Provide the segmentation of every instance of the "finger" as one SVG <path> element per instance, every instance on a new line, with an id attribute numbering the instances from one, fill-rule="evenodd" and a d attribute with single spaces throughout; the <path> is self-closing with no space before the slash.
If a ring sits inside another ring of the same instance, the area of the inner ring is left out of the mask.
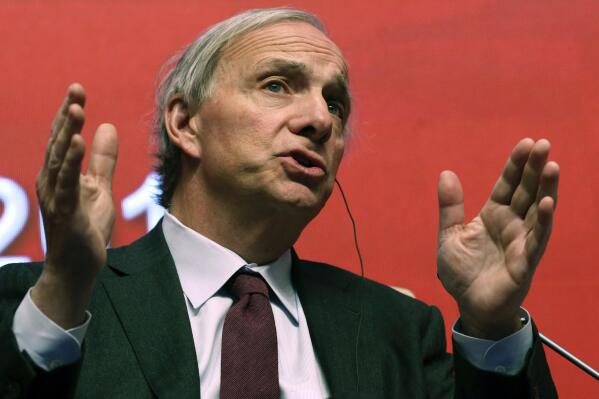
<path id="1" fill-rule="evenodd" d="M 524 218 L 532 204 L 538 202 L 537 197 L 542 173 L 546 164 L 550 149 L 550 144 L 548 140 L 542 139 L 535 143 L 531 151 L 525 166 L 520 182 L 513 195 L 510 203 L 510 207 L 514 213 Z"/>
<path id="2" fill-rule="evenodd" d="M 547 197 L 542 198 L 538 205 L 537 214 L 538 212 L 537 220 L 526 240 L 525 249 L 528 262 L 532 267 L 536 266 L 544 252 L 551 232 L 553 221 L 553 217 L 556 204 L 552 197 L 547 196 Z"/>
<path id="3" fill-rule="evenodd" d="M 101 124 L 98 128 L 94 137 L 89 157 L 87 174 L 92 175 L 101 179 L 110 187 L 113 175 L 116 164 L 118 153 L 118 138 L 116 128 L 110 124 Z"/>
<path id="4" fill-rule="evenodd" d="M 560 171 L 559 165 L 553 161 L 549 161 L 545 166 L 541 175 L 539 190 L 537 195 L 537 199 L 539 203 L 545 197 L 551 197 L 554 203 L 553 205 L 554 209 L 557 205 L 558 195 L 558 190 Z"/>
<path id="5" fill-rule="evenodd" d="M 58 134 L 50 150 L 48 163 L 47 166 L 47 172 L 48 186 L 52 189 L 55 185 L 58 174 L 61 169 L 63 161 L 72 141 L 73 136 L 80 133 L 83 127 L 84 121 L 84 114 L 83 110 L 79 104 L 71 104 L 68 109 L 67 117 L 63 127 Z"/>
<path id="6" fill-rule="evenodd" d="M 524 167 L 527 161 L 535 141 L 529 138 L 525 138 L 516 145 L 512 151 L 506 163 L 502 173 L 495 185 L 492 191 L 490 199 L 498 204 L 509 205 L 512 197 L 521 179 Z"/>
<path id="7" fill-rule="evenodd" d="M 48 161 L 50 151 L 55 141 L 59 131 L 61 130 L 66 120 L 69 108 L 71 104 L 78 104 L 82 107 L 84 107 L 85 101 L 85 92 L 82 86 L 78 83 L 74 83 L 69 86 L 63 102 L 59 108 L 51 126 L 50 135 L 47 148 L 45 161 L 44 165 L 46 165 Z"/>
<path id="8" fill-rule="evenodd" d="M 536 219 L 544 215 L 539 216 L 538 211 L 538 206 L 542 199 L 546 197 L 549 197 L 553 199 L 554 207 L 557 207 L 558 195 L 557 196 L 560 171 L 559 166 L 556 162 L 552 161 L 546 164 L 541 175 L 540 180 L 539 187 L 535 202 L 530 207 L 525 219 L 526 225 L 532 228 L 536 222 Z"/>
<path id="9" fill-rule="evenodd" d="M 464 199 L 462 186 L 456 174 L 451 171 L 446 170 L 441 173 L 439 178 L 438 189 L 439 215 L 439 230 L 440 232 L 455 225 L 464 223 Z"/>
<path id="10" fill-rule="evenodd" d="M 77 204 L 79 197 L 79 184 L 82 162 L 85 151 L 85 144 L 83 139 L 80 135 L 72 136 L 70 144 L 68 148 L 59 172 L 57 178 L 54 203 L 55 209 L 62 213 L 70 213 Z"/>

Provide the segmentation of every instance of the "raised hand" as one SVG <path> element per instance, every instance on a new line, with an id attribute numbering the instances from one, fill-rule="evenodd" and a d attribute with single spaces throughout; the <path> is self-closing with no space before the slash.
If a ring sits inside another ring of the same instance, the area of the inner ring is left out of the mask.
<path id="1" fill-rule="evenodd" d="M 548 162 L 550 143 L 543 139 L 536 142 L 531 139 L 524 139 L 518 143 L 512 152 L 500 177 L 494 187 L 490 197 L 478 215 L 467 225 L 464 220 L 464 197 L 462 187 L 456 175 L 450 171 L 442 172 L 439 181 L 439 210 L 438 275 L 446 289 L 456 300 L 459 308 L 462 327 L 466 334 L 489 339 L 499 339 L 519 329 L 519 309 L 529 289 L 535 269 L 543 254 L 550 235 L 557 198 L 559 167 L 556 162 Z"/>
<path id="2" fill-rule="evenodd" d="M 80 84 L 72 84 L 62 105 L 58 111 L 52 126 L 44 163 L 36 182 L 37 193 L 45 228 L 47 252 L 43 271 L 32 292 L 32 298 L 38 307 L 49 317 L 65 329 L 83 322 L 85 308 L 97 274 L 106 260 L 106 246 L 111 236 L 115 215 L 111 187 L 112 179 L 117 157 L 118 145 L 116 131 L 112 125 L 104 124 L 99 126 L 93 140 L 86 175 L 80 174 L 85 151 L 85 143 L 80 134 L 84 123 L 84 112 L 85 92 Z"/>

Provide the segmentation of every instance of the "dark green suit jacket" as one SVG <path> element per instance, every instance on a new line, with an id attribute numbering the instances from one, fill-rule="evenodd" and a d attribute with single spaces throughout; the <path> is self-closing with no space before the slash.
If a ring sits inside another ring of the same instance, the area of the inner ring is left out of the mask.
<path id="1" fill-rule="evenodd" d="M 201 397 L 195 350 L 184 297 L 173 262 L 160 226 L 129 246 L 109 250 L 107 265 L 102 271 L 89 306 L 93 316 L 83 347 L 82 358 L 77 364 L 59 368 L 49 374 L 35 367 L 27 355 L 19 352 L 11 328 L 14 312 L 27 290 L 38 279 L 42 264 L 11 265 L 0 268 L 0 394 L 4 398 L 16 397 L 141 398 L 180 399 Z M 463 398 L 557 398 L 542 348 L 536 335 L 533 349 L 529 354 L 526 368 L 519 376 L 511 377 L 480 371 L 471 366 L 457 353 L 453 356 L 446 353 L 445 331 L 439 311 L 382 285 L 328 265 L 300 260 L 295 256 L 291 276 L 303 306 L 314 348 L 332 394 L 336 398 Z"/>

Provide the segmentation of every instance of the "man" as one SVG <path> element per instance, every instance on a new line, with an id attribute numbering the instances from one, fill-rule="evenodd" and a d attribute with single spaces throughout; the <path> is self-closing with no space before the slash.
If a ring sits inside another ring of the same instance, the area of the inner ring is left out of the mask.
<path id="1" fill-rule="evenodd" d="M 85 147 L 82 137 L 84 88 L 72 84 L 53 124 L 45 161 L 37 182 L 48 246 L 45 264 L 5 266 L 0 277 L 2 304 L 0 383 L 5 397 L 111 397 L 206 398 L 335 397 L 393 398 L 556 397 L 538 336 L 520 308 L 549 237 L 557 193 L 558 165 L 548 161 L 549 142 L 526 139 L 516 145 L 486 205 L 472 222 L 464 224 L 463 193 L 456 175 L 446 170 L 439 178 L 439 277 L 460 308 L 454 359 L 445 352 L 443 324 L 438 311 L 388 288 L 333 267 L 298 259 L 290 249 L 305 226 L 317 215 L 331 193 L 347 139 L 346 128 L 351 106 L 346 63 L 339 49 L 328 39 L 320 22 L 310 14 L 292 9 L 247 11 L 215 26 L 187 48 L 163 82 L 158 97 L 159 170 L 163 185 L 161 201 L 169 211 L 154 230 L 128 247 L 105 251 L 115 219 L 110 187 L 117 155 L 116 129 L 107 123 L 98 128 L 91 148 L 87 174 L 80 174 Z M 249 281 L 250 293 L 237 289 Z"/>

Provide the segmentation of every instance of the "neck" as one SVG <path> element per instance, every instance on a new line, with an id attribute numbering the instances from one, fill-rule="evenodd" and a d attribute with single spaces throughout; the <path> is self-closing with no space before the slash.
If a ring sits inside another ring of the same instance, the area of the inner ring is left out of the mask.
<path id="1" fill-rule="evenodd" d="M 257 209 L 254 204 L 262 202 L 249 200 L 245 201 L 228 201 L 222 198 L 214 198 L 192 190 L 188 184 L 185 190 L 176 191 L 172 199 L 169 212 L 185 225 L 217 243 L 233 251 L 243 258 L 247 263 L 265 264 L 276 259 L 293 246 L 304 228 L 311 218 L 283 208 Z"/>

